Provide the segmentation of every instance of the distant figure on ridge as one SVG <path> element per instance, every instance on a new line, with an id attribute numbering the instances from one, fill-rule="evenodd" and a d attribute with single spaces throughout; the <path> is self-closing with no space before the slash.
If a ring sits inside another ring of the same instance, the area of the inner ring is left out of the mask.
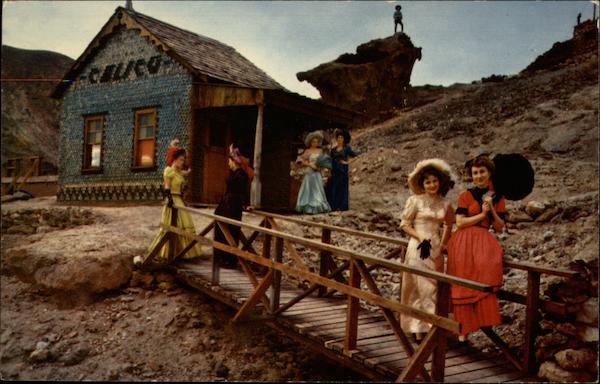
<path id="1" fill-rule="evenodd" d="M 403 32 L 403 27 L 402 18 L 401 7 L 402 6 L 398 5 L 396 6 L 395 7 L 396 11 L 394 13 L 394 33 L 396 33 L 398 24 L 400 24 L 401 28 L 401 32 Z"/>
<path id="2" fill-rule="evenodd" d="M 577 25 L 581 24 L 580 23 L 581 17 L 581 13 L 578 13 L 577 18 Z"/>

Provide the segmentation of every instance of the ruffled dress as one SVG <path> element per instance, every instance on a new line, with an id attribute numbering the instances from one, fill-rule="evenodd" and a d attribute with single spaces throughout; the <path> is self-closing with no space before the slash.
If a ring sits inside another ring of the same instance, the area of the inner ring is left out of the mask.
<path id="1" fill-rule="evenodd" d="M 185 182 L 184 176 L 173 167 L 167 166 L 163 172 L 163 176 L 170 179 L 171 183 L 171 192 L 174 205 L 185 205 L 181 195 L 182 191 L 182 187 Z M 193 220 L 189 212 L 181 210 L 177 210 L 177 227 L 196 236 Z M 173 210 L 166 205 L 167 201 L 165 198 L 165 204 L 162 210 L 161 223 L 165 225 L 171 225 L 171 216 Z M 191 240 L 181 236 L 177 236 L 177 240 L 175 243 L 175 256 L 188 245 Z M 182 257 L 185 259 L 197 257 L 202 255 L 201 245 L 197 243 Z M 163 245 L 156 259 L 167 259 L 169 252 L 169 241 Z M 155 237 L 149 247 L 151 251 L 158 243 L 166 231 L 161 228 L 159 232 Z"/>
<path id="2" fill-rule="evenodd" d="M 330 212 L 331 208 L 328 202 L 324 188 L 322 175 L 319 169 L 315 170 L 308 166 L 303 169 L 304 176 L 299 190 L 295 209 L 299 212 L 311 214 Z M 328 165 L 330 166 L 329 158 L 317 153 L 312 154 L 302 155 L 319 168 Z"/>
<path id="3" fill-rule="evenodd" d="M 493 219 L 490 212 L 487 218 L 474 225 L 459 229 L 452 235 L 448 245 L 448 252 L 447 273 L 459 277 L 494 286 L 496 292 L 502 285 L 503 276 L 502 261 L 503 252 L 499 242 L 489 231 Z M 496 325 L 501 323 L 498 300 L 495 292 L 483 292 L 456 285 L 451 285 L 451 307 L 454 314 L 454 319 L 462 324 L 461 336 L 474 331 L 482 327 Z M 459 196 L 456 213 L 469 217 L 479 214 L 482 210 L 482 197 L 488 189 L 473 188 L 465 191 Z M 504 217 L 505 205 L 505 200 L 502 196 L 493 206 L 500 217 Z"/>
<path id="4" fill-rule="evenodd" d="M 411 266 L 442 272 L 444 268 L 444 258 L 441 252 L 441 244 L 442 224 L 452 225 L 453 219 L 453 210 L 449 200 L 440 196 L 430 196 L 426 194 L 409 196 L 401 215 L 401 226 L 412 226 L 418 234 L 431 240 L 432 247 L 429 257 L 424 260 L 420 258 L 419 241 L 411 236 L 407 248 L 404 263 Z M 436 308 L 437 284 L 435 280 L 408 273 L 402 273 L 401 303 L 426 312 L 435 313 Z M 400 321 L 402 329 L 406 332 L 417 333 L 428 332 L 431 327 L 429 323 L 401 314 Z"/>

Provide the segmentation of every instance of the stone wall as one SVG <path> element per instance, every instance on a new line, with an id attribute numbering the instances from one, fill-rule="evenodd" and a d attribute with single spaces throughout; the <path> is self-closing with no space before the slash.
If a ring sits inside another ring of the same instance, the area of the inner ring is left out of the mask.
<path id="1" fill-rule="evenodd" d="M 190 91 L 193 76 L 133 30 L 120 30 L 110 37 L 65 94 L 60 131 L 58 199 L 62 201 L 79 200 L 158 200 L 161 195 L 162 173 L 165 166 L 165 155 L 168 144 L 173 137 L 180 137 L 182 147 L 188 147 L 188 127 L 190 123 Z M 145 107 L 157 107 L 156 154 L 156 168 L 151 171 L 131 172 L 134 132 L 134 110 Z M 104 127 L 102 172 L 97 174 L 82 174 L 84 121 L 85 115 L 103 113 L 105 120 Z"/>

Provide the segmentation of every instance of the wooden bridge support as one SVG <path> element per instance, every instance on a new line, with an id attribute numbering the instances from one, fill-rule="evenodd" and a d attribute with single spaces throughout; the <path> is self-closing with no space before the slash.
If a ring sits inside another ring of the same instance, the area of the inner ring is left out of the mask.
<path id="1" fill-rule="evenodd" d="M 348 300 L 346 320 L 346 330 L 344 348 L 345 354 L 349 355 L 352 351 L 356 349 L 357 334 L 358 328 L 358 323 L 359 301 L 357 297 L 352 296 L 348 296 Z M 354 261 L 350 261 L 350 267 L 349 286 L 351 287 L 360 289 L 360 274 Z"/>
<path id="2" fill-rule="evenodd" d="M 535 341 L 537 333 L 538 321 L 539 296 L 540 280 L 540 273 L 535 271 L 528 271 L 527 297 L 526 306 L 525 344 L 524 347 L 524 361 L 523 368 L 532 373 L 536 372 Z"/>

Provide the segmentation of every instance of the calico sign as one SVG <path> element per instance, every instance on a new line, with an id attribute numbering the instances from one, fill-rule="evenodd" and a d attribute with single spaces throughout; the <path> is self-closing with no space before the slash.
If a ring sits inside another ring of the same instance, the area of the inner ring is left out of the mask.
<path id="1" fill-rule="evenodd" d="M 157 74 L 162 64 L 171 64 L 170 60 L 163 61 L 160 55 L 150 57 L 148 60 L 143 58 L 130 60 L 129 62 L 125 63 L 111 64 L 107 65 L 103 68 L 96 67 L 92 67 L 87 75 L 82 75 L 79 80 L 87 80 L 92 84 L 128 79 L 131 74 L 135 73 L 136 78 L 140 78 L 150 74 Z"/>

